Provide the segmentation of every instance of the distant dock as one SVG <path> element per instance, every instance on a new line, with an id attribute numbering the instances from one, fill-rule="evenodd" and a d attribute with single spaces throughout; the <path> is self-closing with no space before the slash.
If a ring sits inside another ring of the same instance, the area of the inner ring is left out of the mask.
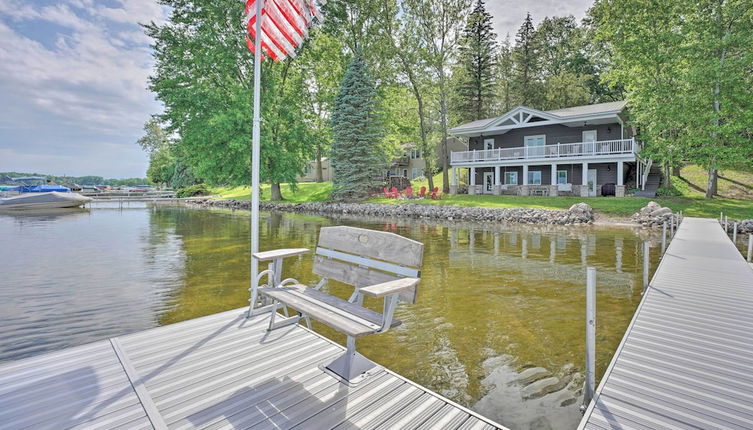
<path id="1" fill-rule="evenodd" d="M 718 223 L 713 219 L 684 218 L 667 250 L 601 383 L 578 429 L 753 429 L 753 271 Z"/>
<path id="2" fill-rule="evenodd" d="M 0 366 L 0 429 L 182 429 L 199 428 L 290 429 L 442 429 L 485 430 L 503 427 L 386 369 L 382 369 L 352 388 L 323 370 L 321 366 L 343 352 L 343 347 L 299 325 L 293 325 L 267 333 L 269 313 L 246 319 L 246 309 L 238 309 L 25 359 Z"/>

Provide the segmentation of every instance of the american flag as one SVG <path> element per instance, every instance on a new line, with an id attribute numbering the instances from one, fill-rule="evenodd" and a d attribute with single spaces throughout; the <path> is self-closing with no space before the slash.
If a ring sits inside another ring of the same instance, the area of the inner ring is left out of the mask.
<path id="1" fill-rule="evenodd" d="M 254 52 L 254 48 L 256 16 L 256 1 L 263 1 L 261 14 L 262 18 L 261 25 L 261 49 L 263 56 L 270 58 L 274 61 L 280 61 L 289 56 L 295 58 L 295 50 L 303 41 L 316 13 L 313 1 L 309 0 L 246 0 L 244 21 L 246 25 L 248 35 L 246 42 L 249 49 Z"/>

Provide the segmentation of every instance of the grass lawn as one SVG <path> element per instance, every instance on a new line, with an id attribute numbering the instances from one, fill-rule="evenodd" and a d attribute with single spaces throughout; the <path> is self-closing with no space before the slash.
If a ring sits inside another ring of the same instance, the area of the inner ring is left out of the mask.
<path id="1" fill-rule="evenodd" d="M 574 197 L 497 196 L 489 195 L 444 195 L 442 200 L 435 201 L 430 199 L 409 201 L 389 199 L 378 197 L 368 200 L 373 203 L 397 204 L 416 203 L 432 205 L 452 205 L 468 207 L 566 209 L 577 202 L 584 202 L 590 205 L 601 215 L 613 217 L 629 217 L 653 200 L 676 211 L 681 210 L 688 216 L 717 218 L 722 211 L 733 219 L 753 218 L 753 175 L 734 171 L 722 172 L 719 181 L 719 192 L 721 196 L 710 200 L 705 199 L 703 191 L 706 179 L 706 173 L 697 166 L 683 168 L 680 178 L 674 177 L 674 188 L 683 195 L 678 197 L 634 198 L 592 197 L 588 198 Z M 290 203 L 327 201 L 333 185 L 329 182 L 323 183 L 299 183 L 295 192 L 286 184 L 282 185 L 283 197 Z M 213 188 L 211 191 L 224 199 L 250 200 L 250 187 Z M 265 184 L 262 188 L 262 200 L 270 200 L 270 186 Z M 428 180 L 413 180 L 414 189 L 416 193 L 421 186 L 427 186 Z M 441 186 L 441 173 L 434 177 L 435 186 Z"/>
<path id="2" fill-rule="evenodd" d="M 297 183 L 297 188 L 294 192 L 289 185 L 285 184 L 281 185 L 281 191 L 284 199 L 290 203 L 296 203 L 326 201 L 329 197 L 332 187 L 332 182 L 327 182 L 317 183 L 313 182 Z M 250 186 L 241 186 L 239 187 L 219 187 L 210 189 L 212 194 L 219 195 L 221 199 L 227 200 L 231 199 L 240 200 L 250 200 L 251 196 L 250 190 Z M 260 197 L 262 201 L 266 201 L 270 200 L 270 190 L 271 186 L 263 183 Z"/>

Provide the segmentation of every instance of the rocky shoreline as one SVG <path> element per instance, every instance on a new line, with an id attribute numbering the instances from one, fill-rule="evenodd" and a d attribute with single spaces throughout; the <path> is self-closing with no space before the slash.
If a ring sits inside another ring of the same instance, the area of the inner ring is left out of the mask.
<path id="1" fill-rule="evenodd" d="M 275 211 L 331 215 L 354 215 L 390 218 L 395 217 L 422 218 L 461 221 L 511 222 L 527 224 L 574 225 L 588 225 L 594 222 L 594 213 L 591 207 L 584 203 L 577 203 L 567 210 L 534 209 L 526 208 L 489 208 L 409 204 L 338 203 L 311 202 L 298 204 L 267 202 L 260 202 L 260 209 L 264 211 Z M 208 198 L 193 198 L 184 200 L 189 205 L 202 208 L 218 208 L 250 210 L 250 201 L 220 200 Z"/>

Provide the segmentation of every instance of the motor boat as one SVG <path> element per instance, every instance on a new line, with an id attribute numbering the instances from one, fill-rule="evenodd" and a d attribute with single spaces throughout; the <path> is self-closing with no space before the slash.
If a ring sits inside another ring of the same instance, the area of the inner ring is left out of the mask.
<path id="1" fill-rule="evenodd" d="M 51 192 L 28 192 L 5 198 L 0 198 L 0 210 L 21 210 L 36 209 L 67 208 L 78 207 L 83 205 L 92 201 L 92 198 L 80 195 L 78 193 L 53 191 Z"/>
<path id="2" fill-rule="evenodd" d="M 4 197 L 0 199 L 0 210 L 18 210 L 41 209 L 66 208 L 79 207 L 93 200 L 89 197 L 83 196 L 77 193 L 71 192 L 70 188 L 52 184 L 44 185 L 24 185 L 26 184 L 14 187 L 5 187 L 2 193 Z M 18 182 L 29 180 L 43 180 L 43 177 L 25 177 L 23 178 L 12 178 L 13 181 Z"/>

